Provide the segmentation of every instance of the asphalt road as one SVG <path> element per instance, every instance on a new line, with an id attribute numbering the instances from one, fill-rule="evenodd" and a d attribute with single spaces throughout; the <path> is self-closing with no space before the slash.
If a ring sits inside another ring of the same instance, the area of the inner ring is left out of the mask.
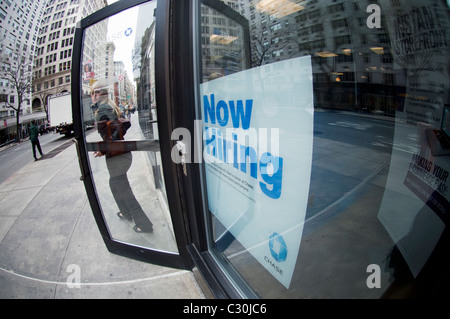
<path id="1" fill-rule="evenodd" d="M 316 112 L 314 120 L 314 135 L 313 158 L 310 185 L 310 200 L 307 212 L 307 219 L 317 215 L 322 215 L 326 212 L 330 213 L 338 202 L 342 206 L 344 200 L 351 201 L 353 197 L 357 195 L 357 191 L 369 184 L 371 179 L 377 176 L 386 175 L 391 153 L 394 143 L 395 123 L 388 119 L 380 119 L 373 117 L 360 116 L 352 114 L 336 112 Z M 338 213 L 339 210 L 332 214 Z"/>
<path id="2" fill-rule="evenodd" d="M 28 140 L 4 150 L 0 151 L 0 184 L 4 182 L 16 172 L 29 163 L 34 161 L 32 150 L 31 142 Z M 40 143 L 43 153 L 47 154 L 56 148 L 67 142 L 69 142 L 71 138 L 63 135 L 57 134 L 50 132 L 50 133 L 39 136 Z M 39 153 L 36 148 L 37 157 L 39 158 Z"/>

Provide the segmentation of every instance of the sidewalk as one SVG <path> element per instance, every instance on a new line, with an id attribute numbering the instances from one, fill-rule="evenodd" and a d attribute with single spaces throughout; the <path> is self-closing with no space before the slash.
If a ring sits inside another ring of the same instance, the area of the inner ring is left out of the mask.
<path id="1" fill-rule="evenodd" d="M 21 298 L 56 299 L 73 298 L 131 298 L 196 299 L 205 298 L 194 277 L 192 272 L 158 266 L 129 259 L 108 252 L 95 223 L 80 175 L 75 144 L 48 153 L 41 159 L 28 165 L 16 173 L 0 186 L 0 299 Z M 79 287 L 69 285 L 78 273 L 80 280 Z"/>

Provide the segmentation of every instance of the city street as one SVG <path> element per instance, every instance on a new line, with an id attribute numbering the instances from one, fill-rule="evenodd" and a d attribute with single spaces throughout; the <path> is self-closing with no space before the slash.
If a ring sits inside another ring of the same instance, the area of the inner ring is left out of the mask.
<path id="1" fill-rule="evenodd" d="M 381 172 L 388 164 L 393 144 L 395 123 L 392 121 L 369 117 L 337 112 L 315 112 L 313 160 L 310 189 L 310 199 L 306 219 L 310 218 L 315 215 L 323 213 L 333 206 L 337 201 L 341 201 Z"/>
<path id="2" fill-rule="evenodd" d="M 313 159 L 310 187 L 310 195 L 306 219 L 306 231 L 312 231 L 341 212 L 343 207 L 348 207 L 358 196 L 358 192 L 362 192 L 364 187 L 369 188 L 371 184 L 384 188 L 389 171 L 391 154 L 395 149 L 402 157 L 409 158 L 418 151 L 418 129 L 406 123 L 395 123 L 392 118 L 369 116 L 356 113 L 321 111 L 315 111 Z M 395 129 L 404 131 L 409 133 L 394 137 Z M 319 219 L 324 221 L 318 223 Z M 316 226 L 310 228 L 311 224 Z"/>
<path id="3" fill-rule="evenodd" d="M 21 169 L 26 165 L 34 161 L 33 156 L 31 143 L 28 139 L 19 144 L 0 151 L 0 184 L 7 180 L 10 177 L 17 171 Z M 70 142 L 70 138 L 66 137 L 62 135 L 51 132 L 40 136 L 39 137 L 40 143 L 42 150 L 45 154 L 67 142 Z M 39 158 L 39 153 L 36 148 L 37 157 Z"/>

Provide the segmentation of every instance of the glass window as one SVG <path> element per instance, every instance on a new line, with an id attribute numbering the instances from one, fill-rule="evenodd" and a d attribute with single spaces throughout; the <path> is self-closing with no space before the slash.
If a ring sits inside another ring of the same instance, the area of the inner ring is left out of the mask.
<path id="1" fill-rule="evenodd" d="M 226 269 L 230 268 L 261 298 L 380 298 L 395 283 L 409 284 L 423 271 L 448 221 L 450 153 L 449 46 L 449 11 L 445 1 L 345 1 L 330 5 L 330 1 L 259 0 L 239 1 L 228 0 L 222 2 L 235 10 L 236 16 L 217 6 L 217 16 L 207 4 L 201 7 L 201 36 L 211 40 L 202 42 L 202 74 L 199 89 L 199 116 L 203 124 L 203 154 L 210 249 Z M 252 25 L 252 35 L 242 32 Z M 235 24 L 226 23 L 227 19 L 235 20 Z"/>
<path id="2" fill-rule="evenodd" d="M 83 123 L 89 156 L 89 163 L 98 200 L 109 232 L 112 239 L 123 243 L 165 252 L 178 253 L 166 196 L 158 137 L 158 122 L 155 100 L 155 16 L 156 0 L 128 9 L 95 24 L 85 30 L 83 41 L 81 80 L 81 95 Z M 66 81 L 71 79 L 67 76 Z"/>

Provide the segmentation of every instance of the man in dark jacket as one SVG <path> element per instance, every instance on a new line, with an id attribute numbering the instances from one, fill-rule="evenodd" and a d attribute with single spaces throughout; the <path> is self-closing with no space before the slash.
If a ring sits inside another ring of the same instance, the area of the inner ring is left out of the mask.
<path id="1" fill-rule="evenodd" d="M 34 119 L 31 124 L 30 131 L 30 140 L 32 144 L 33 156 L 36 162 L 37 159 L 36 154 L 36 145 L 42 158 L 43 154 L 38 137 L 39 133 L 38 127 L 36 126 L 36 122 Z"/>

